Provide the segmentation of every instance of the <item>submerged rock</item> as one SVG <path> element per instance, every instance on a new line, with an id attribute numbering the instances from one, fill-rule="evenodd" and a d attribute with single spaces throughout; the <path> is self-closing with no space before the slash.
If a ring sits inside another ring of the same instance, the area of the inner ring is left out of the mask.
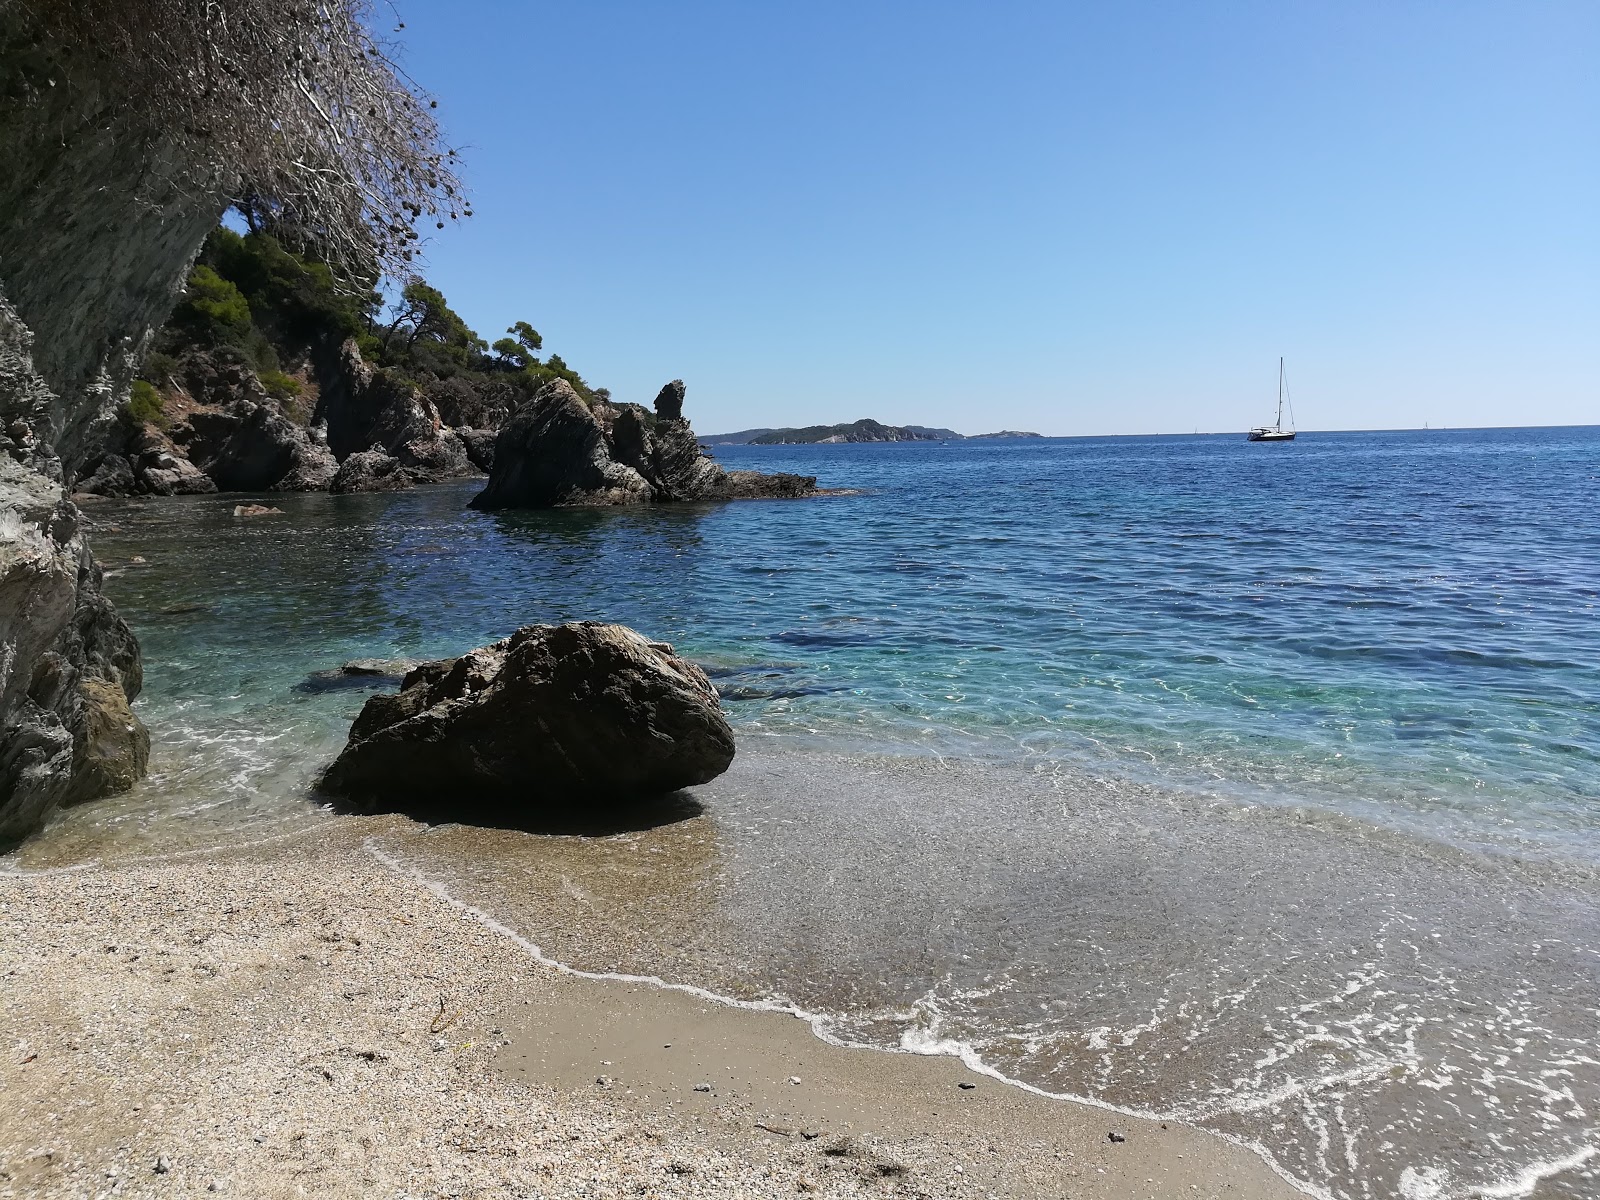
<path id="1" fill-rule="evenodd" d="M 420 664 L 412 660 L 392 660 L 362 659 L 345 663 L 340 667 L 311 673 L 295 687 L 296 691 L 313 694 L 341 690 L 369 690 L 401 686 L 405 676 Z"/>
<path id="2" fill-rule="evenodd" d="M 457 658 L 424 664 L 407 674 L 401 693 L 370 698 L 353 724 L 348 745 L 324 776 L 323 787 L 373 805 L 466 796 L 491 797 L 536 815 L 543 804 L 606 802 L 665 793 L 711 780 L 726 770 L 734 755 L 733 735 L 705 673 L 660 645 L 619 624 L 584 623 L 524 627 L 507 639 Z"/>

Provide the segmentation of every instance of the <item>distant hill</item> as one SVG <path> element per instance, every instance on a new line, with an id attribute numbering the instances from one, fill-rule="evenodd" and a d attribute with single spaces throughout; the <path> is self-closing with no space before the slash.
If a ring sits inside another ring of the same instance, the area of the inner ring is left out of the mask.
<path id="1" fill-rule="evenodd" d="M 704 445 L 762 445 L 967 440 L 967 436 L 949 429 L 916 425 L 889 426 L 868 418 L 851 423 L 797 428 L 758 428 L 723 434 L 700 436 L 699 441 Z M 1041 438 L 1040 433 L 1009 431 L 972 435 L 972 439 Z"/>
<path id="2" fill-rule="evenodd" d="M 700 435 L 698 439 L 702 445 L 743 445 L 752 443 L 757 437 L 774 432 L 772 428 L 756 428 L 731 433 L 712 435 Z"/>

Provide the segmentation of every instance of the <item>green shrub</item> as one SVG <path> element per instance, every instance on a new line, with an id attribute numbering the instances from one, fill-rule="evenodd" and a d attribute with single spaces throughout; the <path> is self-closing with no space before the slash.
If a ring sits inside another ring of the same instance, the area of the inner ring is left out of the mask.
<path id="1" fill-rule="evenodd" d="M 303 390 L 300 381 L 280 370 L 267 369 L 258 372 L 258 377 L 269 396 L 279 400 L 287 400 L 299 396 Z"/>
<path id="2" fill-rule="evenodd" d="M 124 411 L 130 419 L 140 423 L 160 423 L 164 413 L 164 402 L 161 394 L 153 384 L 143 379 L 135 379 L 132 385 L 129 397 L 124 406 Z"/>
<path id="3" fill-rule="evenodd" d="M 174 320 L 188 327 L 198 336 L 213 345 L 229 344 L 242 345 L 252 330 L 252 320 L 249 304 L 239 288 L 219 275 L 211 266 L 201 263 L 191 271 L 185 296 L 174 313 Z"/>
<path id="4" fill-rule="evenodd" d="M 142 378 L 158 385 L 169 383 L 174 379 L 178 368 L 178 360 L 172 355 L 158 351 L 152 351 L 145 358 L 141 371 Z"/>

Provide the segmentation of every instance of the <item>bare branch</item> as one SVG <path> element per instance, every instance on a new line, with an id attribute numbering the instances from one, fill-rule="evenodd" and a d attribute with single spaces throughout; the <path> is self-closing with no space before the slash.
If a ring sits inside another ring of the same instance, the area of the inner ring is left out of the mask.
<path id="1" fill-rule="evenodd" d="M 398 67 L 393 46 L 374 33 L 372 0 L 0 0 L 0 19 L 18 18 L 46 46 L 52 42 L 97 59 L 120 96 L 120 114 L 151 131 L 178 141 L 195 163 L 225 170 L 237 183 L 236 194 L 257 210 L 252 214 L 351 274 L 405 276 L 417 253 L 417 222 L 454 220 L 471 214 L 454 168 L 456 152 L 444 145 L 434 114 L 436 103 Z"/>

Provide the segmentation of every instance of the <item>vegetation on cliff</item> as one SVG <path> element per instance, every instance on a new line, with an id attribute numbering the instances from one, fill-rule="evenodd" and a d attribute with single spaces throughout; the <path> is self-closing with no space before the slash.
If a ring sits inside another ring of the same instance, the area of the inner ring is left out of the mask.
<path id="1" fill-rule="evenodd" d="M 287 249 L 274 234 L 261 230 L 243 233 L 222 224 L 209 234 L 169 321 L 156 333 L 124 412 L 132 421 L 162 424 L 165 398 L 174 398 L 185 385 L 183 363 L 197 355 L 253 371 L 268 396 L 283 403 L 287 414 L 303 423 L 312 417 L 311 407 L 295 404 L 311 381 L 326 385 L 328 373 L 342 369 L 335 352 L 348 344 L 394 388 L 420 391 L 435 405 L 445 425 L 492 429 L 548 380 L 565 379 L 587 403 L 608 396 L 604 389 L 594 389 L 556 353 L 542 358 L 543 338 L 527 321 L 517 321 L 492 346 L 463 320 L 438 290 L 414 275 L 388 303 L 371 277 L 354 287 L 318 258 Z"/>

